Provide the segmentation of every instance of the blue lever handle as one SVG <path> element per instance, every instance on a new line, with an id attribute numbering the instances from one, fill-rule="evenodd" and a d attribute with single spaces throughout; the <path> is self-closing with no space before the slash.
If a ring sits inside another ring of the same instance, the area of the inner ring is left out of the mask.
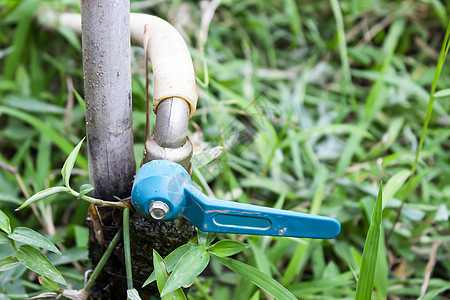
<path id="1" fill-rule="evenodd" d="M 241 234 L 312 238 L 327 239 L 336 237 L 340 231 L 340 223 L 332 218 L 246 204 L 209 198 L 194 186 L 189 175 L 183 167 L 173 162 L 161 160 L 154 160 L 141 167 L 137 173 L 132 190 L 131 201 L 134 207 L 143 215 L 150 219 L 165 221 L 171 220 L 183 216 L 202 231 Z"/>

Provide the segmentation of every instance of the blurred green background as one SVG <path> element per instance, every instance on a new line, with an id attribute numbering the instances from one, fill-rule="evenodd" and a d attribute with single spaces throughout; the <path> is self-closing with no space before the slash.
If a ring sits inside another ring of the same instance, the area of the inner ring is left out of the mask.
<path id="1" fill-rule="evenodd" d="M 382 231 L 375 275 L 374 299 L 448 299 L 450 295 L 450 238 L 449 227 L 450 195 L 450 91 L 450 72 L 445 66 L 438 82 L 433 111 L 415 172 L 411 173 L 428 106 L 436 68 L 450 13 L 450 2 L 434 0 L 412 1 L 293 1 L 164 1 L 131 1 L 131 11 L 152 14 L 166 19 L 178 29 L 188 43 L 195 66 L 200 97 L 196 114 L 190 123 L 190 137 L 199 161 L 209 162 L 213 147 L 223 146 L 222 155 L 194 171 L 194 179 L 205 192 L 218 198 L 330 216 L 342 222 L 342 233 L 333 241 L 228 235 L 233 239 L 249 243 L 251 247 L 235 258 L 254 266 L 278 280 L 300 299 L 341 299 L 354 297 L 363 249 L 379 184 L 384 181 Z M 79 1 L 2 1 L 0 5 L 0 207 L 10 218 L 12 227 L 26 226 L 41 232 L 63 247 L 63 256 L 47 255 L 75 289 L 83 287 L 84 271 L 90 268 L 87 259 L 87 230 L 84 225 L 88 204 L 64 195 L 52 197 L 37 204 L 36 213 L 29 209 L 15 213 L 14 209 L 31 195 L 45 188 L 62 184 L 60 171 L 66 157 L 85 133 L 84 112 L 79 100 L 83 98 L 81 42 L 75 33 L 61 27 L 52 32 L 37 26 L 35 17 L 41 7 L 50 7 L 55 11 L 80 11 Z M 265 295 L 249 282 L 213 263 L 188 292 L 189 299 L 266 299 Z M 133 122 L 136 159 L 140 164 L 145 137 L 145 73 L 143 49 L 132 47 Z M 33 275 L 22 266 L 0 273 L 0 299 L 20 299 L 43 290 Z M 84 145 L 72 180 L 75 187 L 87 182 L 86 149 Z M 9 255 L 11 249 L 0 244 L 0 258 Z M 412 174 L 409 191 L 406 182 Z M 403 198 L 405 203 L 397 220 Z"/>

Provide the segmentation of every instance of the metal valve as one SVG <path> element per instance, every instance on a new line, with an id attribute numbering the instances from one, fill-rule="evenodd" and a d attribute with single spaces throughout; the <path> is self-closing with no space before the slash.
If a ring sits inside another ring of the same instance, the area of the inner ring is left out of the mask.
<path id="1" fill-rule="evenodd" d="M 183 167 L 176 163 L 164 160 L 154 160 L 142 166 L 137 173 L 132 190 L 131 201 L 136 210 L 148 218 L 160 221 L 168 221 L 182 216 L 202 231 L 241 234 L 328 239 L 336 237 L 339 233 L 341 226 L 339 222 L 332 218 L 246 204 L 236 202 L 212 199 L 205 195 L 193 185 L 190 175 Z"/>

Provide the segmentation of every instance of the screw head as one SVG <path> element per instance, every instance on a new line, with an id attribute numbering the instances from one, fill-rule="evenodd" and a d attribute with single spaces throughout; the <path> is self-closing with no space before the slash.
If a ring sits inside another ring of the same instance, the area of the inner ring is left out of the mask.
<path id="1" fill-rule="evenodd" d="M 149 208 L 149 212 L 152 218 L 158 220 L 165 218 L 168 214 L 169 210 L 169 208 L 167 204 L 161 201 L 156 201 L 152 203 Z"/>

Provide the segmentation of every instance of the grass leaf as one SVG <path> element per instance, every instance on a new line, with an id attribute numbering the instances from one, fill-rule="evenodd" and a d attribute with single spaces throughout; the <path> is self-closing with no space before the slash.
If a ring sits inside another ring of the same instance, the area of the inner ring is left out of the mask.
<path id="1" fill-rule="evenodd" d="M 39 192 L 34 195 L 24 202 L 21 206 L 16 209 L 16 211 L 18 211 L 24 208 L 37 201 L 55 194 L 64 192 L 68 192 L 70 190 L 66 187 L 52 187 L 45 190 Z"/>
<path id="2" fill-rule="evenodd" d="M 23 227 L 16 227 L 13 231 L 8 237 L 14 240 L 28 245 L 42 248 L 53 252 L 61 255 L 61 253 L 51 241 L 44 236 L 37 232 L 29 228 Z"/>
<path id="3" fill-rule="evenodd" d="M 158 254 L 156 250 L 153 250 L 153 263 L 156 276 L 157 284 L 159 292 L 161 293 L 164 288 L 165 285 L 169 276 L 166 265 L 164 261 L 160 255 Z M 182 300 L 186 299 L 185 295 L 181 288 L 179 288 L 171 293 L 162 297 L 161 300 L 165 300 L 174 299 Z"/>
<path id="4" fill-rule="evenodd" d="M 383 202 L 382 209 L 384 209 L 386 205 L 389 201 L 397 192 L 400 189 L 411 174 L 411 170 L 401 170 L 398 172 L 388 180 L 384 188 L 383 189 Z"/>
<path id="5" fill-rule="evenodd" d="M 7 215 L 1 210 L 0 211 L 0 229 L 9 234 L 11 233 L 10 221 Z"/>
<path id="6" fill-rule="evenodd" d="M 141 296 L 140 298 L 138 291 L 135 289 L 128 289 L 127 292 L 127 300 L 141 300 Z"/>
<path id="7" fill-rule="evenodd" d="M 290 299 L 295 300 L 297 299 L 292 293 L 279 283 L 271 277 L 257 269 L 251 266 L 236 260 L 231 259 L 229 258 L 214 256 L 219 262 L 230 269 L 234 272 L 249 280 L 256 285 L 267 292 L 268 294 L 277 299 L 282 300 L 288 300 Z"/>
<path id="8" fill-rule="evenodd" d="M 222 240 L 209 247 L 207 251 L 212 254 L 216 256 L 221 257 L 231 256 L 240 252 L 248 248 L 250 246 L 244 243 L 232 240 Z"/>
<path id="9" fill-rule="evenodd" d="M 164 259 L 166 267 L 168 272 L 172 272 L 175 267 L 180 259 L 182 258 L 184 254 L 193 248 L 198 246 L 190 243 L 182 245 L 173 251 Z M 145 282 L 144 281 L 143 287 L 144 287 L 149 284 L 156 280 L 156 275 L 154 270 Z"/>
<path id="10" fill-rule="evenodd" d="M 70 187 L 69 183 L 71 174 L 73 168 L 78 155 L 78 154 L 83 142 L 84 142 L 85 138 L 83 138 L 72 151 L 66 160 L 61 171 L 62 176 L 66 187 Z"/>
<path id="11" fill-rule="evenodd" d="M 61 274 L 45 256 L 38 250 L 28 245 L 23 245 L 14 251 L 17 258 L 24 266 L 42 276 L 44 276 L 54 281 L 65 285 L 67 284 L 65 280 Z"/>
<path id="12" fill-rule="evenodd" d="M 41 285 L 47 289 L 51 291 L 56 291 L 58 290 L 58 286 L 57 282 L 54 281 L 43 276 L 38 276 L 38 280 Z"/>
<path id="13" fill-rule="evenodd" d="M 16 257 L 10 256 L 9 256 L 0 260 L 0 272 L 6 271 L 11 269 L 15 267 L 20 264 Z"/>
<path id="14" fill-rule="evenodd" d="M 5 244 L 6 244 L 10 243 L 10 239 L 8 238 L 6 233 L 0 231 L 0 245 Z"/>
<path id="15" fill-rule="evenodd" d="M 210 258 L 209 254 L 203 246 L 197 246 L 186 253 L 180 260 L 173 271 L 170 275 L 162 292 L 161 295 L 162 296 L 166 295 L 172 292 L 181 287 L 189 284 L 205 269 L 209 262 Z"/>
<path id="16" fill-rule="evenodd" d="M 374 278 L 379 247 L 380 229 L 382 217 L 382 184 L 380 184 L 378 195 L 373 211 L 371 224 L 369 228 L 364 247 L 360 272 L 357 284 L 357 287 L 355 297 L 356 300 L 370 299 L 372 294 L 374 283 Z"/>
<path id="17" fill-rule="evenodd" d="M 39 119 L 35 117 L 30 114 L 25 113 L 15 109 L 3 106 L 0 106 L 0 114 L 6 114 L 10 116 L 21 120 L 31 125 L 42 134 L 44 134 L 50 138 L 57 146 L 67 154 L 69 154 L 73 149 L 72 144 L 65 139 L 53 128 Z M 78 161 L 79 165 L 84 169 L 88 169 L 88 163 L 86 158 L 79 156 Z"/>
<path id="18" fill-rule="evenodd" d="M 85 195 L 89 194 L 93 189 L 94 191 L 94 187 L 92 185 L 88 184 L 84 184 L 80 186 L 79 196 L 80 198 Z"/>
<path id="19" fill-rule="evenodd" d="M 198 242 L 199 244 L 204 246 L 207 247 L 216 237 L 216 233 L 210 232 L 204 232 L 200 230 L 198 230 L 197 236 Z"/>

